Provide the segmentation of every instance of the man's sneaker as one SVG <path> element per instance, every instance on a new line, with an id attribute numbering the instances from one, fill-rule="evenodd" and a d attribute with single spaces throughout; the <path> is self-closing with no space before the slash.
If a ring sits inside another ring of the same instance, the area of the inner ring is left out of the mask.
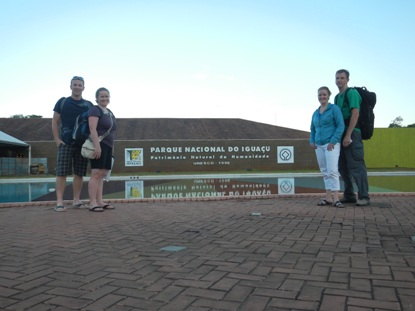
<path id="1" fill-rule="evenodd" d="M 366 206 L 370 205 L 370 200 L 366 199 L 358 199 L 356 203 L 356 206 Z"/>
<path id="2" fill-rule="evenodd" d="M 356 198 L 350 198 L 342 197 L 340 200 L 340 202 L 344 204 L 345 203 L 355 203 L 357 202 Z"/>

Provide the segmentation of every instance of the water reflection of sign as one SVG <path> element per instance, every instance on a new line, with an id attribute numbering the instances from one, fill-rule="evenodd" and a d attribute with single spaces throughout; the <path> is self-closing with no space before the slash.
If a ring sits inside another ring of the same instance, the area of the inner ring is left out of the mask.
<path id="1" fill-rule="evenodd" d="M 277 155 L 278 163 L 294 163 L 294 147 L 292 146 L 278 146 L 277 149 Z"/>
<path id="2" fill-rule="evenodd" d="M 278 178 L 278 194 L 294 194 L 295 192 L 295 187 L 294 178 Z"/>
<path id="3" fill-rule="evenodd" d="M 126 199 L 135 198 L 133 199 L 140 198 L 144 198 L 144 190 L 143 181 L 126 181 L 125 184 L 125 197 Z"/>
<path id="4" fill-rule="evenodd" d="M 143 152 L 143 148 L 126 148 L 125 151 L 125 166 L 143 166 L 143 157 L 144 153 Z"/>
<path id="5" fill-rule="evenodd" d="M 197 179 L 177 180 L 161 184 L 153 185 L 148 188 L 147 195 L 152 198 L 181 198 L 204 197 L 244 196 L 268 195 L 277 193 L 277 187 L 274 180 L 271 182 L 256 182 L 233 179 L 228 179 Z"/>

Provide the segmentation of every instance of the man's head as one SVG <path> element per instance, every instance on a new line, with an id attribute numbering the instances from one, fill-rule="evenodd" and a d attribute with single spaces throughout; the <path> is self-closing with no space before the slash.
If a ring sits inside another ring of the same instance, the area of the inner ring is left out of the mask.
<path id="1" fill-rule="evenodd" d="M 341 69 L 337 71 L 335 77 L 335 82 L 340 92 L 342 92 L 347 89 L 348 84 L 349 80 L 350 72 L 345 69 Z"/>
<path id="2" fill-rule="evenodd" d="M 75 99 L 79 99 L 82 97 L 82 93 L 84 90 L 84 80 L 82 77 L 78 76 L 74 76 L 71 80 L 71 84 L 70 87 L 72 91 L 72 97 Z"/>

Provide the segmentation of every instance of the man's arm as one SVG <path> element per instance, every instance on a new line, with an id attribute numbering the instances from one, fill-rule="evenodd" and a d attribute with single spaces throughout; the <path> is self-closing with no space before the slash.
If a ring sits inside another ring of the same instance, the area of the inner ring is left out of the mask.
<path id="1" fill-rule="evenodd" d="M 351 111 L 352 114 L 351 115 L 349 124 L 345 135 L 343 141 L 343 146 L 345 147 L 349 146 L 352 141 L 351 139 L 351 135 L 358 121 L 359 115 L 359 110 L 356 108 L 352 108 Z"/>
<path id="2" fill-rule="evenodd" d="M 53 115 L 52 122 L 52 131 L 55 142 L 57 146 L 58 146 L 65 143 L 60 139 L 60 114 L 55 111 Z"/>

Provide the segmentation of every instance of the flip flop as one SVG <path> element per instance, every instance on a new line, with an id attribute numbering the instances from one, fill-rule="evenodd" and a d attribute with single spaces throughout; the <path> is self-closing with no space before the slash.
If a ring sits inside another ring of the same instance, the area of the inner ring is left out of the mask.
<path id="1" fill-rule="evenodd" d="M 342 208 L 344 208 L 344 205 L 339 201 L 337 201 L 333 203 L 333 207 Z"/>
<path id="2" fill-rule="evenodd" d="M 84 207 L 85 206 L 83 202 L 79 201 L 81 202 L 76 203 L 78 204 L 73 204 L 72 207 L 73 208 L 79 209 Z"/>
<path id="3" fill-rule="evenodd" d="M 326 201 L 328 200 L 323 199 L 319 201 L 317 205 L 320 206 L 325 206 L 330 205 L 333 203 L 331 202 Z"/>
<path id="4" fill-rule="evenodd" d="M 90 208 L 89 207 L 89 211 L 94 212 L 102 212 L 105 210 L 100 206 L 95 206 Z"/>
<path id="5" fill-rule="evenodd" d="M 66 208 L 62 205 L 59 205 L 55 207 L 55 211 L 58 212 L 66 212 Z"/>
<path id="6" fill-rule="evenodd" d="M 115 207 L 110 205 L 111 204 L 105 204 L 105 205 L 101 207 L 104 209 L 112 210 L 116 208 Z"/>

